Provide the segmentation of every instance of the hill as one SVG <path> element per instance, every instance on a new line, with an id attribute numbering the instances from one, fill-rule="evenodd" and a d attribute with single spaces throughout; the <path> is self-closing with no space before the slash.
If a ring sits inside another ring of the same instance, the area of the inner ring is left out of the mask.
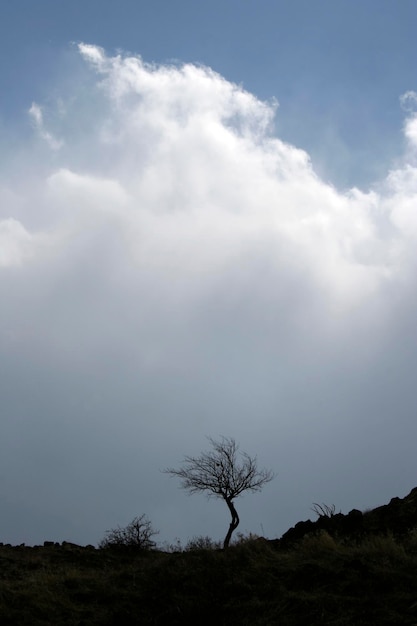
<path id="1" fill-rule="evenodd" d="M 242 539 L 225 551 L 211 548 L 208 541 L 195 542 L 187 550 L 171 551 L 83 547 L 67 543 L 31 547 L 0 545 L 0 625 L 57 625 L 175 625 L 212 623 L 218 625 L 269 625 L 298 626 L 306 624 L 352 625 L 369 624 L 416 625 L 417 619 L 417 487 L 404 499 L 394 498 L 386 505 L 363 513 L 355 511 L 343 516 L 325 508 L 316 522 L 301 522 L 277 540 L 251 537 Z"/>

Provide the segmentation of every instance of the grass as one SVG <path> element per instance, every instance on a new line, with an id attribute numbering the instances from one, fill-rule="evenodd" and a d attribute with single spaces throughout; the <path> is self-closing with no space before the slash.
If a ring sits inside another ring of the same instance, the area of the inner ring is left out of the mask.
<path id="1" fill-rule="evenodd" d="M 235 624 L 252 626 L 316 624 L 343 625 L 375 624 L 410 625 L 417 624 L 417 532 L 413 531 L 402 539 L 387 535 L 368 536 L 358 543 L 334 539 L 325 530 L 305 537 L 294 547 L 282 550 L 277 542 L 254 538 L 242 538 L 226 551 L 219 550 L 208 538 L 196 538 L 182 551 L 143 551 L 132 549 L 97 549 L 64 545 L 43 547 L 0 547 L 0 622 L 2 626 L 15 625 L 129 625 L 146 624 L 171 626 L 198 623 Z"/>

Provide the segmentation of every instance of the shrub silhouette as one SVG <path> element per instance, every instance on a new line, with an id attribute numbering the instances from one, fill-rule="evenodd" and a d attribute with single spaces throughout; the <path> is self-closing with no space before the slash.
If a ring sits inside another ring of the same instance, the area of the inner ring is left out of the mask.
<path id="1" fill-rule="evenodd" d="M 99 548 L 118 547 L 134 547 L 141 550 L 149 550 L 154 549 L 157 543 L 151 539 L 160 532 L 153 529 L 150 521 L 144 513 L 140 516 L 136 517 L 125 527 L 118 527 L 107 531 L 105 536 L 99 544 Z"/>

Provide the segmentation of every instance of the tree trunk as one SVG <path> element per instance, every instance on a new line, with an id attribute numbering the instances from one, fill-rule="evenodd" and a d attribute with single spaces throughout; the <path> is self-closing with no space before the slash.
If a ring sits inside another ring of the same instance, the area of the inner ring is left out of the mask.
<path id="1" fill-rule="evenodd" d="M 224 541 L 223 548 L 226 549 L 229 545 L 232 534 L 239 524 L 240 520 L 236 510 L 232 501 L 226 498 L 224 498 L 230 511 L 232 518 L 227 534 Z"/>

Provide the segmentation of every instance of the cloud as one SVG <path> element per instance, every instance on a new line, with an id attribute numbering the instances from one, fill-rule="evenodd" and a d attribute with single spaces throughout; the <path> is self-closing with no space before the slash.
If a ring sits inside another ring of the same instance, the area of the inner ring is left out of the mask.
<path id="1" fill-rule="evenodd" d="M 341 191 L 319 178 L 306 152 L 280 140 L 272 131 L 278 104 L 263 102 L 208 68 L 194 65 L 151 65 L 134 56 L 109 56 L 99 47 L 81 44 L 78 50 L 90 68 L 89 82 L 62 104 L 66 115 L 57 115 L 57 141 L 44 127 L 42 107 L 33 103 L 30 112 L 36 130 L 53 150 L 53 158 L 31 144 L 10 179 L 0 181 L 0 196 L 7 199 L 0 207 L 0 338 L 6 375 L 0 383 L 5 421 L 0 471 L 10 510 L 19 516 L 32 511 L 37 528 L 27 528 L 28 542 L 50 538 L 97 542 L 104 530 L 145 511 L 165 537 L 223 533 L 227 512 L 209 507 L 197 521 L 192 507 L 158 470 L 202 449 L 207 434 L 233 436 L 279 474 L 259 509 L 243 503 L 249 529 L 275 535 L 308 513 L 311 501 L 335 501 L 337 508 L 373 505 L 369 498 L 387 497 L 409 491 L 414 457 L 410 442 L 415 440 L 414 398 L 416 289 L 415 262 L 417 170 L 410 151 L 374 189 Z M 409 111 L 404 133 L 413 143 L 414 113 Z M 277 501 L 286 511 L 277 513 Z"/>
<path id="2" fill-rule="evenodd" d="M 411 112 L 415 112 L 417 107 L 417 93 L 411 90 L 409 90 L 400 96 L 400 102 L 403 110 L 409 113 Z"/>
<path id="3" fill-rule="evenodd" d="M 400 102 L 403 109 L 408 115 L 404 125 L 404 133 L 412 153 L 409 156 L 415 161 L 417 146 L 417 93 L 413 91 L 408 91 L 401 96 L 400 97 Z"/>
<path id="4" fill-rule="evenodd" d="M 31 237 L 24 227 L 16 220 L 11 218 L 0 221 L 0 267 L 4 267 L 21 264 L 27 255 L 28 244 L 30 243 Z"/>
<path id="5" fill-rule="evenodd" d="M 48 145 L 52 150 L 59 150 L 63 145 L 61 140 L 57 140 L 52 134 L 45 129 L 42 109 L 37 103 L 33 103 L 28 111 L 34 126 L 37 130 L 40 136 Z"/>

